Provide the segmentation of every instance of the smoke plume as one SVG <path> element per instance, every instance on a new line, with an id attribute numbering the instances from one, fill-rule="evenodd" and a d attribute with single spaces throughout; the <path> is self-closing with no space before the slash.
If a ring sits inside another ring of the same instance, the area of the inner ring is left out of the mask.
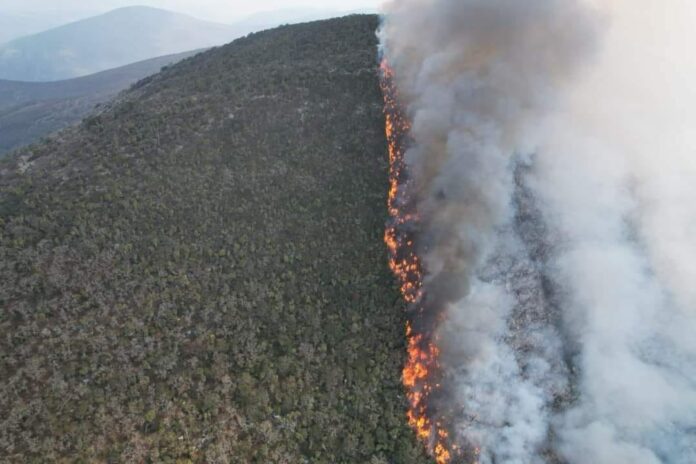
<path id="1" fill-rule="evenodd" d="M 696 6 L 691 0 L 657 2 L 618 0 L 401 0 L 388 4 L 380 35 L 384 54 L 395 73 L 401 99 L 412 121 L 412 143 L 406 155 L 419 222 L 419 253 L 425 263 L 425 308 L 437 314 L 430 329 L 441 351 L 442 394 L 433 396 L 435 421 L 446 423 L 460 448 L 482 463 L 640 464 L 696 462 L 696 274 L 696 60 L 692 51 Z"/>

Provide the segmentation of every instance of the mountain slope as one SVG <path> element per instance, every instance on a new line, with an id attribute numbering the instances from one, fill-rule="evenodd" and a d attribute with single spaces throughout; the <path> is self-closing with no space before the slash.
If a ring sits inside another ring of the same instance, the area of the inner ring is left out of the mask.
<path id="1" fill-rule="evenodd" d="M 83 77 L 61 81 L 47 82 L 28 82 L 0 80 L 0 156 L 13 149 L 29 144 L 48 134 L 77 122 L 94 110 L 95 105 L 108 101 L 118 93 L 139 80 L 157 72 L 164 66 L 172 64 L 198 53 L 195 51 L 160 57 Z"/>
<path id="2" fill-rule="evenodd" d="M 421 448 L 404 422 L 405 401 L 400 381 L 405 317 L 382 244 L 388 165 L 376 65 L 376 16 L 356 16 L 261 32 L 181 62 L 135 87 L 100 114 L 46 142 L 18 152 L 0 163 L 0 308 L 0 433 L 0 462 L 53 462 L 304 463 L 424 463 Z"/>
<path id="3" fill-rule="evenodd" d="M 232 26 L 202 21 L 185 15 L 148 7 L 127 7 L 94 17 L 72 23 L 30 36 L 14 40 L 0 47 L 0 79 L 27 81 L 49 81 L 67 79 L 90 74 L 155 57 L 223 44 L 248 32 Z"/>

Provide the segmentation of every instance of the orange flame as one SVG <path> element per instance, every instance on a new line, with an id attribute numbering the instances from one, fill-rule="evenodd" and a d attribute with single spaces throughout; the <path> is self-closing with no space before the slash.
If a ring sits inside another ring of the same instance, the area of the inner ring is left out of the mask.
<path id="1" fill-rule="evenodd" d="M 422 274 L 420 262 L 418 257 L 413 249 L 413 242 L 402 243 L 403 238 L 398 231 L 398 227 L 416 220 L 415 216 L 403 213 L 399 207 L 399 196 L 403 181 L 404 167 L 404 148 L 401 143 L 403 138 L 410 130 L 410 123 L 401 112 L 396 99 L 396 90 L 393 83 L 393 72 L 384 61 L 381 66 L 382 74 L 382 89 L 385 103 L 386 133 L 388 143 L 390 168 L 389 177 L 388 211 L 390 220 L 385 232 L 385 241 L 390 254 L 390 268 L 400 282 L 401 292 L 408 303 L 414 303 L 420 300 L 422 293 Z"/>
<path id="2" fill-rule="evenodd" d="M 398 103 L 398 95 L 394 80 L 394 72 L 384 60 L 381 64 L 381 86 L 384 97 L 386 124 L 386 135 L 388 143 L 390 168 L 389 178 L 388 212 L 390 217 L 386 229 L 384 239 L 389 252 L 389 264 L 400 285 L 401 292 L 405 301 L 414 306 L 418 305 L 423 297 L 423 268 L 415 248 L 413 237 L 408 232 L 409 226 L 415 226 L 418 222 L 418 216 L 408 211 L 404 198 L 408 193 L 408 180 L 406 176 L 405 151 L 404 141 L 411 128 L 411 124 Z M 428 400 L 434 389 L 440 387 L 434 383 L 434 374 L 439 368 L 438 362 L 440 350 L 430 337 L 416 331 L 410 321 L 406 327 L 406 335 L 408 342 L 408 357 L 402 373 L 402 381 L 405 388 L 409 406 L 407 413 L 408 422 L 438 464 L 449 464 L 457 448 L 450 443 L 449 434 L 442 424 L 434 420 L 429 413 Z"/>

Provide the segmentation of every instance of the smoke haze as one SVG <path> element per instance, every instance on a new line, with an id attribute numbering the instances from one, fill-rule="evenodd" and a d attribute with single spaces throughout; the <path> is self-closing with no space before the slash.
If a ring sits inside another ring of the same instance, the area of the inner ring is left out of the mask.
<path id="1" fill-rule="evenodd" d="M 387 5 L 381 36 L 384 54 L 395 71 L 402 98 L 413 121 L 413 145 L 406 153 L 421 221 L 420 245 L 427 272 L 425 291 L 430 301 L 446 313 L 433 329 L 442 351 L 445 396 L 438 408 L 460 443 L 483 463 L 696 463 L 696 287 L 696 243 L 691 239 L 696 231 L 696 89 L 696 60 L 692 52 L 696 7 L 690 0 L 600 2 L 565 0 L 403 0 Z"/>

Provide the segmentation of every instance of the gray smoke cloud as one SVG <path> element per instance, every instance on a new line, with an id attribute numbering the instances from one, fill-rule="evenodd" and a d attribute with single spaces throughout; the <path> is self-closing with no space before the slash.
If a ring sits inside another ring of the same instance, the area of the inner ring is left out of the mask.
<path id="1" fill-rule="evenodd" d="M 696 182 L 696 90 L 696 61 L 692 57 L 696 6 L 688 0 L 662 2 L 553 0 L 402 0 L 388 4 L 380 35 L 385 56 L 395 71 L 401 97 L 413 122 L 413 145 L 406 154 L 422 227 L 420 243 L 427 273 L 425 291 L 445 314 L 434 329 L 442 353 L 450 423 L 461 445 L 480 447 L 480 463 L 537 463 L 554 462 L 611 464 L 696 463 L 696 285 Z"/>
<path id="2" fill-rule="evenodd" d="M 588 73 L 568 93 L 560 111 L 550 115 L 541 127 L 533 188 L 544 207 L 545 219 L 563 239 L 549 268 L 557 285 L 564 288 L 563 315 L 570 342 L 577 347 L 572 358 L 580 373 L 577 401 L 556 418 L 560 450 L 569 463 L 696 463 L 696 300 L 694 294 L 696 246 L 692 233 L 696 224 L 696 187 L 693 181 L 696 150 L 696 94 L 693 89 L 696 67 L 689 44 L 693 43 L 696 5 L 687 0 L 674 0 L 658 3 L 616 0 L 601 7 L 609 22 L 600 50 Z"/>

